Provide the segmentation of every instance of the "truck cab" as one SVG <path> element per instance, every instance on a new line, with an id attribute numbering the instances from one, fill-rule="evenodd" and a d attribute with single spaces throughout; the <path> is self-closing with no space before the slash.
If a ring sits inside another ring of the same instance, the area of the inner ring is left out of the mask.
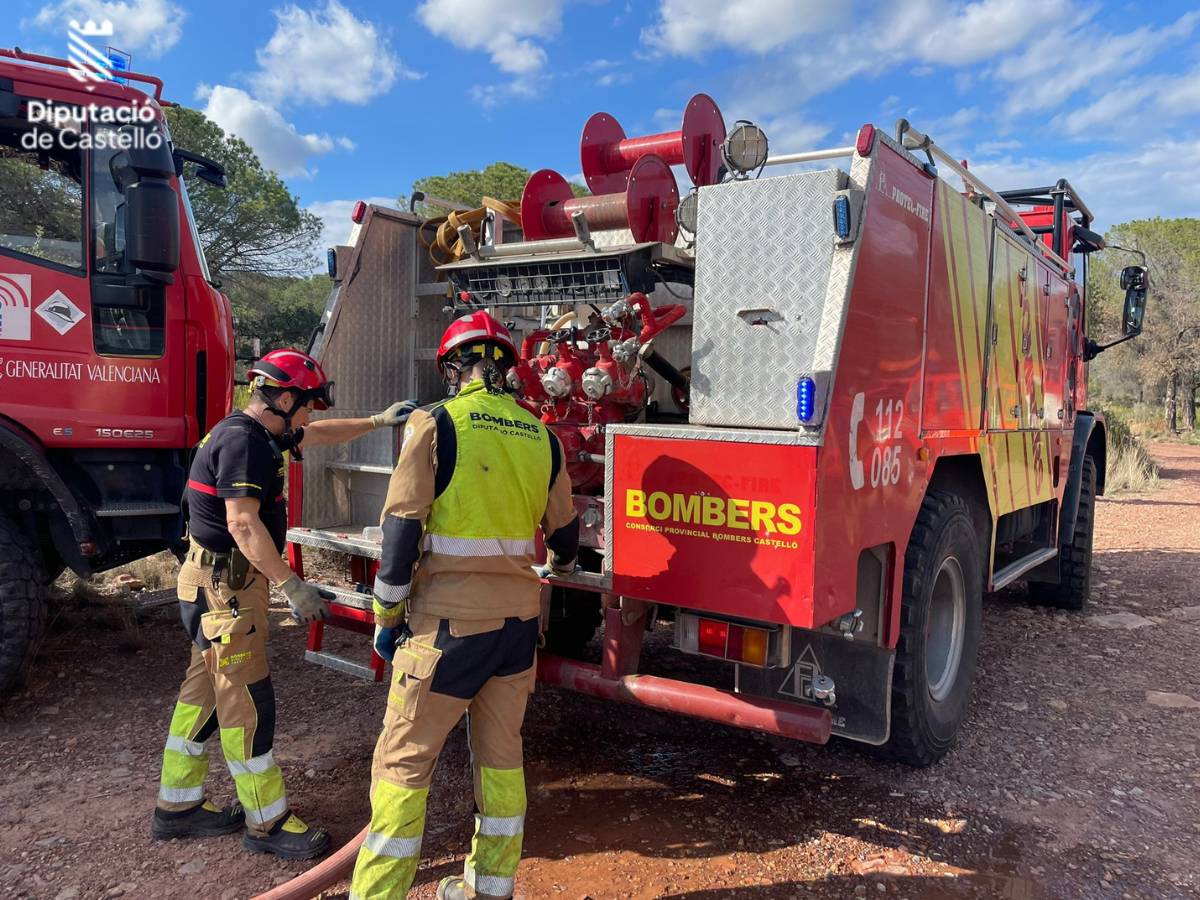
<path id="1" fill-rule="evenodd" d="M 39 630 L 47 585 L 67 567 L 82 577 L 180 544 L 185 529 L 181 504 L 190 448 L 231 406 L 234 357 L 231 307 L 208 271 L 182 176 L 185 159 L 202 168 L 209 181 L 222 182 L 220 166 L 172 146 L 158 78 L 124 72 L 124 82 L 77 82 L 66 61 L 0 49 L 0 690 L 15 682 Z"/>

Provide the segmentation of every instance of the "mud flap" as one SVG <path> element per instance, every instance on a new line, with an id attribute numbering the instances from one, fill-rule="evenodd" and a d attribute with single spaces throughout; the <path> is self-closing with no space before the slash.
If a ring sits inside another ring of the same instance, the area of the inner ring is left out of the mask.
<path id="1" fill-rule="evenodd" d="M 737 666 L 735 690 L 739 693 L 782 701 L 792 701 L 825 708 L 811 693 L 812 679 L 818 675 L 827 675 L 835 682 L 836 703 L 831 707 L 833 735 L 876 745 L 886 743 L 890 729 L 890 700 L 894 655 L 894 651 L 861 641 L 850 641 L 841 636 L 796 629 L 792 635 L 793 657 L 786 667 L 764 669 L 742 665 Z"/>

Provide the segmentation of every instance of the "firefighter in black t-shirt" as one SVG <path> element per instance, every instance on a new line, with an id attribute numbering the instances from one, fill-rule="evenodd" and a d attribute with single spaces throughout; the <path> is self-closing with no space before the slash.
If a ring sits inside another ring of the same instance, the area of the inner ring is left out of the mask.
<path id="1" fill-rule="evenodd" d="M 281 586 L 296 619 L 307 622 L 326 617 L 326 594 L 293 573 L 281 556 L 285 540 L 284 453 L 290 451 L 298 458 L 300 445 L 344 443 L 378 427 L 402 425 L 416 405 L 413 401 L 397 403 L 370 418 L 309 420 L 312 412 L 333 407 L 332 387 L 316 360 L 296 350 L 278 350 L 267 354 L 250 370 L 252 393 L 250 405 L 220 421 L 200 444 L 190 471 L 187 491 L 191 544 L 177 582 L 181 616 L 192 643 L 191 659 L 170 724 L 164 755 L 158 801 L 152 821 L 152 837 L 163 839 L 224 834 L 246 827 L 243 843 L 249 850 L 298 859 L 320 856 L 330 844 L 326 829 L 306 825 L 289 808 L 281 771 L 272 754 L 276 705 L 266 655 L 270 582 Z M 235 783 L 239 802 L 223 809 L 206 800 L 204 782 L 208 766 L 204 742 L 219 730 L 223 752 Z"/>

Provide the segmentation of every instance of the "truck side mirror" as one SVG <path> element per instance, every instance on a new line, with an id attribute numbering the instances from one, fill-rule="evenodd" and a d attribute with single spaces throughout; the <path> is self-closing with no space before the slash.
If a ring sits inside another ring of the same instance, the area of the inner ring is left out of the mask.
<path id="1" fill-rule="evenodd" d="M 169 273 L 178 269 L 180 253 L 180 230 L 179 199 L 168 179 L 175 173 L 175 166 L 169 144 L 160 128 L 126 124 L 120 130 L 128 139 L 126 149 L 112 158 L 113 181 L 123 189 L 127 264 L 135 268 L 158 273 Z"/>
<path id="2" fill-rule="evenodd" d="M 152 178 L 144 178 L 128 186 L 125 193 L 126 235 L 126 260 L 134 267 L 155 272 L 169 273 L 178 269 L 180 253 L 179 199 L 167 180 Z"/>
<path id="3" fill-rule="evenodd" d="M 1142 331 L 1148 287 L 1148 269 L 1144 266 L 1128 266 L 1122 270 L 1120 280 L 1121 287 L 1126 291 L 1122 320 L 1122 336 L 1134 336 Z"/>

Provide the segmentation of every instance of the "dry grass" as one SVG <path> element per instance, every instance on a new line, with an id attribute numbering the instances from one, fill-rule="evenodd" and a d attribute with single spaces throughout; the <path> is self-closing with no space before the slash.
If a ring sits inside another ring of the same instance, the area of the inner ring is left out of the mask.
<path id="1" fill-rule="evenodd" d="M 1159 482 L 1159 467 L 1147 451 L 1142 440 L 1124 416 L 1115 410 L 1105 408 L 1105 417 L 1108 441 L 1107 472 L 1105 482 L 1106 494 L 1129 492 L 1145 492 L 1157 489 Z"/>
<path id="2" fill-rule="evenodd" d="M 1115 443 L 1109 448 L 1105 488 L 1106 494 L 1129 492 L 1146 492 L 1158 489 L 1160 477 L 1158 465 L 1140 442 L 1135 441 L 1130 443 L 1120 444 Z"/>
<path id="3" fill-rule="evenodd" d="M 107 573 L 110 580 L 126 572 L 142 582 L 146 590 L 155 590 L 170 587 L 175 583 L 179 569 L 179 564 L 172 552 L 164 551 Z"/>

